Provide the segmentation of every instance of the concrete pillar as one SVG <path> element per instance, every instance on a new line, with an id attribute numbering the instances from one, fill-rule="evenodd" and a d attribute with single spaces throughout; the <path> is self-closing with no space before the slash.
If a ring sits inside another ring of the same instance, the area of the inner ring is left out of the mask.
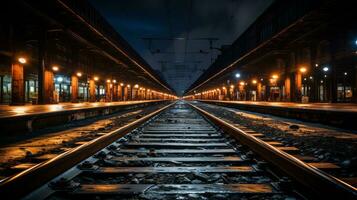
<path id="1" fill-rule="evenodd" d="M 45 30 L 41 30 L 39 35 L 38 42 L 38 63 L 37 67 L 38 83 L 38 90 L 37 103 L 39 104 L 43 104 L 50 103 L 48 97 L 46 97 L 45 90 L 45 82 L 46 60 L 45 62 L 46 56 L 46 48 L 47 42 L 46 44 L 47 38 L 47 31 Z"/>
<path id="2" fill-rule="evenodd" d="M 245 85 L 243 84 L 239 84 L 238 88 L 239 92 L 239 96 L 240 96 L 239 100 L 246 100 L 245 87 Z"/>
<path id="3" fill-rule="evenodd" d="M 72 75 L 71 78 L 71 102 L 73 103 L 77 103 L 78 101 L 78 86 L 79 84 L 78 77 L 74 75 Z"/>
<path id="4" fill-rule="evenodd" d="M 118 87 L 121 87 L 115 84 L 112 84 L 113 97 L 113 101 L 118 101 Z"/>
<path id="5" fill-rule="evenodd" d="M 152 92 L 150 91 L 148 91 L 148 95 L 147 98 L 148 100 L 152 100 Z"/>
<path id="6" fill-rule="evenodd" d="M 257 101 L 261 101 L 262 99 L 262 84 L 263 83 L 259 82 L 257 84 Z"/>
<path id="7" fill-rule="evenodd" d="M 106 102 L 111 102 L 112 100 L 112 84 L 110 82 L 106 82 L 105 89 L 105 98 Z"/>
<path id="8" fill-rule="evenodd" d="M 295 97 L 298 102 L 301 102 L 301 98 L 302 92 L 301 93 L 302 81 L 302 74 L 298 71 L 296 72 L 295 73 L 295 87 L 296 97 Z"/>
<path id="9" fill-rule="evenodd" d="M 120 85 L 119 84 L 117 89 L 118 91 L 117 90 L 118 95 L 118 99 L 119 101 L 123 101 L 123 87 Z"/>
<path id="10" fill-rule="evenodd" d="M 128 87 L 124 87 L 124 99 L 122 100 L 127 101 L 129 100 L 129 92 Z"/>
<path id="11" fill-rule="evenodd" d="M 49 70 L 45 70 L 44 72 L 43 87 L 43 103 L 46 104 L 53 103 L 54 101 L 53 97 L 55 96 L 53 95 L 54 89 L 54 76 L 53 72 Z"/>
<path id="12" fill-rule="evenodd" d="M 289 75 L 288 73 L 288 75 L 285 79 L 284 85 L 285 87 L 284 86 L 285 91 L 284 92 L 285 94 L 284 99 L 287 101 L 291 101 L 291 93 L 290 95 L 291 89 L 291 81 Z"/>
<path id="13" fill-rule="evenodd" d="M 137 92 L 137 100 L 141 100 L 142 98 L 142 90 L 138 89 Z"/>
<path id="14" fill-rule="evenodd" d="M 25 97 L 24 78 L 24 68 L 22 64 L 18 63 L 13 63 L 12 66 L 12 71 L 11 69 L 12 75 L 11 94 L 11 105 L 21 105 L 25 104 Z"/>
<path id="15" fill-rule="evenodd" d="M 95 88 L 96 89 L 95 81 L 91 79 L 89 82 L 89 98 L 90 96 L 89 101 L 91 102 L 95 102 L 96 100 Z"/>

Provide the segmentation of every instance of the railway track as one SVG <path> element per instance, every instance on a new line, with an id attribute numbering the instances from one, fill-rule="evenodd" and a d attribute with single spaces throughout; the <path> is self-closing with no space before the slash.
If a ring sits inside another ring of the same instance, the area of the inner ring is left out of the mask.
<path id="1" fill-rule="evenodd" d="M 352 199 L 356 197 L 355 191 L 347 185 L 315 168 L 311 167 L 249 134 L 232 126 L 196 107 L 183 102 L 179 102 L 161 109 L 113 132 L 50 161 L 34 169 L 27 171 L 0 185 L 0 195 L 9 197 L 31 199 L 228 199 L 235 199 L 239 198 L 248 199 L 299 199 L 323 197 L 327 198 L 336 197 L 343 199 Z"/>

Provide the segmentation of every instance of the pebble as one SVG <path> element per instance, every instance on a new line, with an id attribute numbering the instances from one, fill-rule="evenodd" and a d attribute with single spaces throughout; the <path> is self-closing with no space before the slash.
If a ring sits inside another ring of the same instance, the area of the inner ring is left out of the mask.
<path id="1" fill-rule="evenodd" d="M 201 184 L 203 182 L 201 181 L 196 179 L 192 181 L 192 184 Z"/>
<path id="2" fill-rule="evenodd" d="M 201 197 L 197 194 L 189 194 L 188 197 L 193 198 L 198 198 Z"/>
<path id="3" fill-rule="evenodd" d="M 140 181 L 136 178 L 134 178 L 131 180 L 131 184 L 132 183 L 138 184 L 139 182 Z"/>
<path id="4" fill-rule="evenodd" d="M 346 160 L 342 162 L 341 165 L 345 167 L 348 167 L 351 163 L 351 161 L 350 160 Z"/>

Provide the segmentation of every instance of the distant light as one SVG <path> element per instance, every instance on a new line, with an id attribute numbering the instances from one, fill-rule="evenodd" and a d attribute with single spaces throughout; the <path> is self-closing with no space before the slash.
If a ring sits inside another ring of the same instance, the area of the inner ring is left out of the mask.
<path id="1" fill-rule="evenodd" d="M 324 71 L 326 72 L 330 70 L 329 69 L 328 67 L 324 67 L 323 70 Z"/>
<path id="2" fill-rule="evenodd" d="M 82 75 L 82 73 L 80 72 L 78 72 L 75 74 L 79 77 L 83 76 Z"/>
<path id="3" fill-rule="evenodd" d="M 19 57 L 18 60 L 21 64 L 25 64 L 27 62 L 26 58 L 22 57 Z"/>
<path id="4" fill-rule="evenodd" d="M 263 81 L 265 79 L 262 78 L 259 80 Z"/>
<path id="5" fill-rule="evenodd" d="M 234 86 L 235 85 L 230 85 L 230 89 L 231 87 L 233 90 Z"/>
<path id="6" fill-rule="evenodd" d="M 95 76 L 94 79 L 94 81 L 98 81 L 99 79 L 99 77 Z"/>
<path id="7" fill-rule="evenodd" d="M 344 75 L 347 76 L 349 74 L 346 72 L 344 72 Z"/>
<path id="8" fill-rule="evenodd" d="M 357 45 L 357 40 L 355 40 L 355 44 Z"/>
<path id="9" fill-rule="evenodd" d="M 129 83 L 127 86 L 129 89 L 131 87 Z"/>
<path id="10" fill-rule="evenodd" d="M 223 86 L 222 89 L 225 90 L 227 88 Z"/>
<path id="11" fill-rule="evenodd" d="M 242 81 L 239 83 L 241 86 L 245 85 L 245 83 L 246 82 Z"/>
<path id="12" fill-rule="evenodd" d="M 255 80 L 252 80 L 253 85 L 254 84 L 257 84 L 257 80 L 253 79 Z"/>
<path id="13" fill-rule="evenodd" d="M 323 80 L 319 81 L 322 83 L 323 83 Z"/>
<path id="14" fill-rule="evenodd" d="M 304 78 L 305 81 L 308 79 Z"/>
<path id="15" fill-rule="evenodd" d="M 59 69 L 59 67 L 57 66 L 53 66 L 52 69 L 54 71 L 58 71 Z"/>
<path id="16" fill-rule="evenodd" d="M 124 83 L 120 83 L 120 86 L 124 86 Z"/>
<path id="17" fill-rule="evenodd" d="M 324 75 L 325 79 L 327 76 L 328 75 Z"/>
<path id="18" fill-rule="evenodd" d="M 106 82 L 109 83 L 112 81 L 109 79 L 108 78 Z"/>
<path id="19" fill-rule="evenodd" d="M 273 75 L 272 76 L 273 79 L 278 79 L 279 76 L 275 74 Z"/>
<path id="20" fill-rule="evenodd" d="M 116 83 L 116 80 L 114 78 L 113 83 Z"/>
<path id="21" fill-rule="evenodd" d="M 139 88 L 139 86 L 140 85 L 136 84 L 135 83 L 134 88 Z"/>
<path id="22" fill-rule="evenodd" d="M 320 65 L 316 63 L 315 66 L 316 67 L 318 67 Z"/>
<path id="23" fill-rule="evenodd" d="M 304 73 L 308 70 L 304 67 L 302 67 L 298 70 L 302 73 Z"/>
<path id="24" fill-rule="evenodd" d="M 63 77 L 58 77 L 57 80 L 58 82 L 62 82 L 63 81 Z"/>
<path id="25" fill-rule="evenodd" d="M 309 77 L 312 81 L 313 77 L 312 76 Z"/>
<path id="26" fill-rule="evenodd" d="M 236 73 L 235 76 L 236 78 L 240 78 L 241 76 L 241 74 L 240 73 Z"/>

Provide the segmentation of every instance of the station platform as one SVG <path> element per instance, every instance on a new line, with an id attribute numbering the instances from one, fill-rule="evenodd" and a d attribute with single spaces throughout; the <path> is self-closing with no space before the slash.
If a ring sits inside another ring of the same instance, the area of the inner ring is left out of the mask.
<path id="1" fill-rule="evenodd" d="M 44 105 L 30 105 L 18 106 L 0 105 L 0 131 L 8 133 L 17 133 L 30 132 L 37 129 L 45 128 L 45 127 L 63 124 L 72 121 L 85 119 L 98 116 L 111 114 L 117 112 L 138 107 L 143 107 L 164 102 L 163 100 L 145 100 L 141 101 L 108 102 L 95 102 L 91 103 L 87 102 L 83 103 L 64 103 Z"/>
<path id="2" fill-rule="evenodd" d="M 304 121 L 313 122 L 335 126 L 342 128 L 357 130 L 357 125 L 356 121 L 357 117 L 357 104 L 349 103 L 304 103 L 282 102 L 271 102 L 249 101 L 228 101 L 206 100 L 199 100 L 197 101 L 228 107 L 244 110 L 267 114 L 270 114 L 278 116 L 292 118 Z"/>

